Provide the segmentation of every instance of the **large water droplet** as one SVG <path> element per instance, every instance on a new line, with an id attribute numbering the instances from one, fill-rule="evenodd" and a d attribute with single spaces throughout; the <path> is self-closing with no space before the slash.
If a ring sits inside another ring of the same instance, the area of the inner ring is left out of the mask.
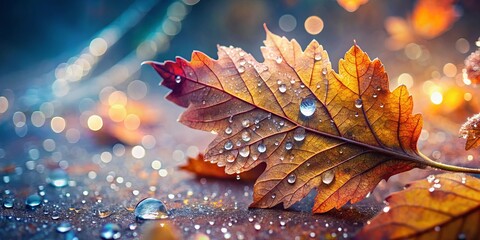
<path id="1" fill-rule="evenodd" d="M 328 185 L 329 184 L 334 180 L 335 175 L 334 170 L 329 170 L 325 171 L 325 172 L 321 174 L 322 180 L 323 183 Z"/>
<path id="2" fill-rule="evenodd" d="M 285 93 L 287 89 L 285 84 L 280 84 L 278 87 L 278 88 L 281 93 Z"/>
<path id="3" fill-rule="evenodd" d="M 3 207 L 7 209 L 13 208 L 14 204 L 14 200 L 11 198 L 6 198 L 3 202 Z"/>
<path id="4" fill-rule="evenodd" d="M 61 169 L 56 169 L 51 172 L 50 173 L 46 181 L 51 185 L 55 187 L 64 187 L 68 185 L 68 180 L 69 178 L 68 173 Z"/>
<path id="5" fill-rule="evenodd" d="M 316 105 L 315 101 L 311 98 L 306 98 L 302 100 L 300 104 L 300 112 L 301 112 L 303 116 L 308 117 L 312 116 L 314 113 L 316 109 Z"/>
<path id="6" fill-rule="evenodd" d="M 260 143 L 257 147 L 258 152 L 263 153 L 266 151 L 266 145 L 264 143 Z"/>
<path id="7" fill-rule="evenodd" d="M 135 216 L 137 219 L 148 220 L 163 219 L 168 218 L 168 211 L 166 207 L 163 202 L 157 199 L 153 198 L 146 198 L 138 203 L 134 211 Z"/>
<path id="8" fill-rule="evenodd" d="M 292 142 L 286 142 L 285 147 L 286 150 L 290 150 L 294 147 L 293 146 Z"/>
<path id="9" fill-rule="evenodd" d="M 178 75 L 176 76 L 175 77 L 175 82 L 177 83 L 181 83 L 182 78 L 180 78 L 182 77 Z"/>
<path id="10" fill-rule="evenodd" d="M 233 147 L 233 143 L 229 140 L 226 142 L 225 142 L 224 146 L 225 150 L 231 150 Z"/>
<path id="11" fill-rule="evenodd" d="M 362 99 L 359 99 L 355 100 L 355 107 L 357 108 L 361 108 L 363 106 L 363 102 Z"/>
<path id="12" fill-rule="evenodd" d="M 248 146 L 247 146 L 243 148 L 239 151 L 239 154 L 243 157 L 248 157 L 250 153 L 250 150 Z"/>
<path id="13" fill-rule="evenodd" d="M 63 222 L 59 224 L 56 228 L 57 231 L 61 233 L 65 233 L 71 230 L 72 227 L 70 223 L 66 222 Z"/>
<path id="14" fill-rule="evenodd" d="M 248 131 L 244 131 L 242 134 L 242 140 L 246 142 L 250 141 L 251 139 L 250 133 Z"/>
<path id="15" fill-rule="evenodd" d="M 248 119 L 244 119 L 242 122 L 242 126 L 246 128 L 250 126 L 250 120 Z"/>
<path id="16" fill-rule="evenodd" d="M 305 130 L 304 128 L 297 128 L 294 132 L 294 140 L 297 141 L 302 141 L 304 140 L 306 135 Z"/>
<path id="17" fill-rule="evenodd" d="M 294 174 L 290 174 L 287 178 L 287 182 L 290 184 L 294 184 L 296 181 L 296 175 Z"/>
<path id="18" fill-rule="evenodd" d="M 117 224 L 112 223 L 108 223 L 104 225 L 101 231 L 100 236 L 103 239 L 119 239 L 121 236 L 121 229 L 119 225 Z"/>
<path id="19" fill-rule="evenodd" d="M 232 134 L 233 131 L 231 127 L 227 127 L 225 130 L 225 133 L 228 135 Z"/>
<path id="20" fill-rule="evenodd" d="M 29 196 L 28 196 L 25 201 L 25 204 L 29 207 L 33 208 L 39 206 L 41 204 L 42 198 L 37 194 L 33 194 Z"/>

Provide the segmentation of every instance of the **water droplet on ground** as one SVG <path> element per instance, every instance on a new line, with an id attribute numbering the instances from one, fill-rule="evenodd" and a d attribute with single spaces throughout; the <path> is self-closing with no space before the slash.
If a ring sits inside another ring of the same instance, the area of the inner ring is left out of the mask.
<path id="1" fill-rule="evenodd" d="M 295 141 L 299 141 L 299 142 L 304 140 L 306 135 L 305 130 L 304 128 L 297 128 L 294 132 L 294 139 Z"/>
<path id="2" fill-rule="evenodd" d="M 335 175 L 334 170 L 328 170 L 321 174 L 322 178 L 322 181 L 323 183 L 328 185 L 328 184 L 332 183 L 332 182 L 334 179 Z"/>
<path id="3" fill-rule="evenodd" d="M 296 175 L 294 174 L 290 174 L 287 178 L 287 182 L 290 184 L 294 184 L 296 181 Z"/>
<path id="4" fill-rule="evenodd" d="M 103 239 L 119 239 L 121 236 L 121 229 L 119 225 L 117 224 L 112 223 L 108 223 L 104 225 L 101 231 L 100 236 Z"/>
<path id="5" fill-rule="evenodd" d="M 25 204 L 29 207 L 33 208 L 39 206 L 41 204 L 42 198 L 37 194 L 33 194 L 29 196 L 28 196 L 25 202 Z"/>
<path id="6" fill-rule="evenodd" d="M 355 100 L 355 107 L 357 108 L 361 108 L 363 106 L 363 102 L 362 99 L 359 99 Z"/>
<path id="7" fill-rule="evenodd" d="M 10 198 L 8 198 L 4 200 L 3 203 L 3 207 L 7 209 L 13 208 L 14 204 L 14 200 Z"/>
<path id="8" fill-rule="evenodd" d="M 316 109 L 316 105 L 315 101 L 311 98 L 306 98 L 302 100 L 300 104 L 300 111 L 303 116 L 308 117 L 312 116 L 314 113 Z"/>
<path id="9" fill-rule="evenodd" d="M 163 202 L 157 199 L 153 198 L 146 198 L 138 203 L 134 211 L 135 217 L 138 219 L 146 220 L 163 219 L 168 218 L 168 211 L 166 207 Z"/>
<path id="10" fill-rule="evenodd" d="M 57 231 L 61 233 L 65 233 L 71 230 L 72 227 L 70 223 L 66 222 L 63 222 L 59 224 L 56 228 Z"/>
<path id="11" fill-rule="evenodd" d="M 61 169 L 54 169 L 54 170 L 50 172 L 49 176 L 48 176 L 46 181 L 51 185 L 58 188 L 64 187 L 68 185 L 68 183 L 69 177 L 67 172 Z"/>

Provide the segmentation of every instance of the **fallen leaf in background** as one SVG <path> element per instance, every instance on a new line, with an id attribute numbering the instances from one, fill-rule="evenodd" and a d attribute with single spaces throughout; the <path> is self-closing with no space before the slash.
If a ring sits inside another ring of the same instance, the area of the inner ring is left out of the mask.
<path id="1" fill-rule="evenodd" d="M 453 24 L 458 18 L 458 14 L 455 9 L 453 0 L 419 0 L 416 3 L 411 15 L 405 18 L 399 17 L 387 17 L 385 21 L 385 27 L 390 36 L 386 41 L 386 46 L 391 50 L 399 50 L 405 47 L 409 43 L 416 42 L 423 39 L 431 39 L 439 36 L 451 28 Z"/>
<path id="2" fill-rule="evenodd" d="M 470 54 L 465 60 L 465 70 L 470 84 L 476 85 L 480 83 L 480 50 L 476 50 L 476 51 Z"/>
<path id="3" fill-rule="evenodd" d="M 188 157 L 186 164 L 179 167 L 180 169 L 188 171 L 194 173 L 200 177 L 207 177 L 223 179 L 232 179 L 230 180 L 236 179 L 241 180 L 247 182 L 254 182 L 261 174 L 264 170 L 264 166 L 260 165 L 248 171 L 237 174 L 240 178 L 238 179 L 236 174 L 225 174 L 225 167 L 219 167 L 216 165 L 204 160 L 204 154 L 200 154 L 195 158 Z"/>
<path id="4" fill-rule="evenodd" d="M 362 5 L 367 3 L 369 1 L 367 0 L 337 0 L 338 4 L 342 7 L 349 12 L 354 12 Z"/>
<path id="5" fill-rule="evenodd" d="M 467 150 L 478 147 L 480 146 L 480 113 L 473 116 L 466 121 L 462 126 L 460 130 L 460 134 L 465 140 L 466 138 L 465 150 Z"/>
<path id="6" fill-rule="evenodd" d="M 474 177 L 460 173 L 448 173 L 435 176 L 431 175 L 426 179 L 413 182 L 404 190 L 393 194 L 386 199 L 388 204 L 379 215 L 372 219 L 370 224 L 365 226 L 356 237 L 359 239 L 479 239 L 480 235 L 480 186 L 480 180 Z"/>
<path id="7" fill-rule="evenodd" d="M 326 51 L 314 39 L 303 52 L 298 42 L 272 34 L 265 26 L 267 34 L 265 45 L 261 49 L 266 62 L 258 63 L 252 56 L 239 48 L 218 46 L 219 60 L 214 60 L 200 52 L 194 52 L 190 62 L 180 58 L 162 63 L 149 62 L 164 80 L 161 84 L 173 90 L 166 98 L 180 106 L 187 108 L 179 118 L 180 122 L 190 127 L 218 134 L 206 151 L 205 159 L 223 168 L 229 174 L 245 172 L 265 161 L 266 169 L 255 183 L 252 207 L 267 208 L 282 204 L 286 209 L 305 197 L 315 187 L 319 193 L 316 197 L 313 212 L 319 213 L 342 207 L 348 201 L 354 203 L 363 199 L 381 180 L 416 167 L 422 168 L 430 166 L 445 170 L 479 172 L 478 170 L 450 166 L 432 161 L 419 153 L 417 149 L 417 142 L 422 126 L 421 115 L 412 115 L 413 101 L 404 85 L 390 92 L 388 78 L 383 66 L 378 59 L 372 60 L 355 44 L 345 55 L 345 59 L 339 61 L 339 75 L 333 71 Z"/>
<path id="8" fill-rule="evenodd" d="M 411 20 L 413 28 L 415 33 L 426 39 L 431 39 L 436 37 L 440 35 L 449 29 L 458 18 L 458 14 L 454 6 L 455 0 L 418 0 L 416 4 L 412 13 Z"/>

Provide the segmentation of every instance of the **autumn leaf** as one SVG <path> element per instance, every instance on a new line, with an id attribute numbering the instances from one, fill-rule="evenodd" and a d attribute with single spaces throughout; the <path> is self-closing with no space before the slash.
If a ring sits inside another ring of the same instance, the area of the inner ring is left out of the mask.
<path id="1" fill-rule="evenodd" d="M 186 164 L 179 167 L 180 169 L 188 171 L 194 173 L 200 177 L 207 177 L 223 179 L 237 179 L 248 182 L 252 182 L 256 180 L 264 170 L 260 165 L 248 171 L 238 174 L 225 174 L 225 167 L 219 167 L 216 165 L 211 163 L 204 160 L 204 154 L 200 154 L 195 158 L 188 157 Z"/>
<path id="2" fill-rule="evenodd" d="M 480 239 L 480 230 L 478 226 L 480 225 L 480 180 L 474 177 L 458 173 L 448 173 L 436 176 L 432 175 L 426 179 L 417 181 L 410 184 L 407 189 L 393 194 L 386 199 L 388 204 L 380 214 L 371 220 L 370 224 L 365 226 L 357 236 L 358 239 Z"/>
<path id="3" fill-rule="evenodd" d="M 252 56 L 239 48 L 218 46 L 219 60 L 214 60 L 202 53 L 194 51 L 190 62 L 180 58 L 162 63 L 149 62 L 163 79 L 162 85 L 173 90 L 166 98 L 180 106 L 187 108 L 178 121 L 190 127 L 219 134 L 210 144 L 205 154 L 205 159 L 222 167 L 230 174 L 248 171 L 261 163 L 266 163 L 266 169 L 254 184 L 254 198 L 251 207 L 268 208 L 280 204 L 287 208 L 303 198 L 315 187 L 318 192 L 312 212 L 318 213 L 341 207 L 348 201 L 357 202 L 374 189 L 378 182 L 393 175 L 417 167 L 422 168 L 429 166 L 448 170 L 477 172 L 479 170 L 450 166 L 432 161 L 419 153 L 416 144 L 421 131 L 422 120 L 420 115 L 412 115 L 413 102 L 404 85 L 391 92 L 384 67 L 378 59 L 372 60 L 355 44 L 345 55 L 345 59 L 339 61 L 339 74 L 333 71 L 326 51 L 314 39 L 304 51 L 294 39 L 290 41 L 273 34 L 265 27 L 267 34 L 265 46 L 261 48 L 265 62 L 259 63 Z"/>
<path id="4" fill-rule="evenodd" d="M 466 141 L 465 150 L 467 150 L 478 147 L 480 146 L 480 113 L 479 113 L 468 119 L 462 126 L 460 130 L 460 136 L 467 140 Z"/>

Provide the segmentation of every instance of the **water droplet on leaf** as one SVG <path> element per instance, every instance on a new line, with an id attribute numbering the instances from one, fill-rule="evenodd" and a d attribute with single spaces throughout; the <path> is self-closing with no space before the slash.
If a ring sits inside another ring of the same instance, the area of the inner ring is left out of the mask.
<path id="1" fill-rule="evenodd" d="M 285 93 L 287 89 L 285 84 L 280 84 L 278 88 L 281 93 Z"/>
<path id="2" fill-rule="evenodd" d="M 257 147 L 258 152 L 263 153 L 266 151 L 266 145 L 264 143 L 260 143 Z"/>
<path id="3" fill-rule="evenodd" d="M 239 151 L 239 154 L 243 157 L 248 157 L 250 153 L 249 147 L 247 146 L 243 148 Z"/>
<path id="4" fill-rule="evenodd" d="M 224 149 L 225 147 L 225 150 L 231 150 L 233 148 L 233 144 L 229 139 L 226 143 L 225 141 Z"/>
<path id="5" fill-rule="evenodd" d="M 242 140 L 246 142 L 250 141 L 251 139 L 250 133 L 248 131 L 244 131 L 242 134 Z"/>
<path id="6" fill-rule="evenodd" d="M 355 107 L 357 108 L 361 108 L 363 106 L 363 102 L 362 99 L 359 99 L 355 100 Z"/>
<path id="7" fill-rule="evenodd" d="M 287 178 L 287 182 L 290 184 L 294 184 L 296 181 L 296 175 L 294 174 L 290 174 Z"/>
<path id="8" fill-rule="evenodd" d="M 175 82 L 177 83 L 181 83 L 182 78 L 180 78 L 182 77 L 178 75 L 176 76 L 175 77 Z"/>
<path id="9" fill-rule="evenodd" d="M 304 140 L 306 135 L 305 130 L 306 129 L 299 127 L 301 128 L 297 128 L 294 132 L 294 140 L 299 142 Z"/>
<path id="10" fill-rule="evenodd" d="M 37 194 L 33 194 L 29 196 L 28 196 L 25 202 L 25 203 L 28 207 L 33 208 L 39 206 L 41 204 L 42 198 Z"/>
<path id="11" fill-rule="evenodd" d="M 321 174 L 322 178 L 322 181 L 323 183 L 328 185 L 328 184 L 332 183 L 332 182 L 334 179 L 335 175 L 334 170 L 328 170 Z"/>
<path id="12" fill-rule="evenodd" d="M 300 112 L 301 112 L 303 116 L 308 117 L 312 116 L 314 113 L 316 109 L 316 105 L 315 101 L 311 98 L 306 98 L 302 100 L 300 104 Z"/>

